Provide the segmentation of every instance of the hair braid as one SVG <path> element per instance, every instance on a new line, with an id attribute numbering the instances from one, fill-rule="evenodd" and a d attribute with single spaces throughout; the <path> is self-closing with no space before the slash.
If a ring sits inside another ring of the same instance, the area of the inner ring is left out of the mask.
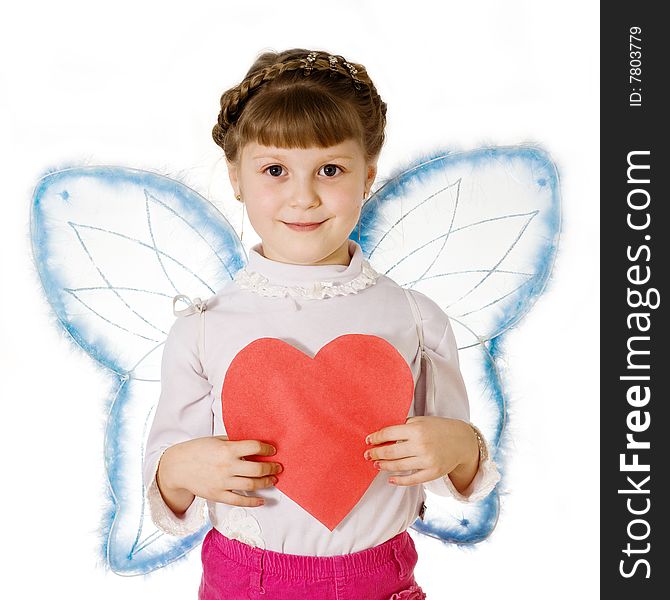
<path id="1" fill-rule="evenodd" d="M 220 104 L 221 110 L 219 114 L 218 121 L 222 136 L 221 137 L 225 136 L 225 132 L 236 122 L 245 104 L 252 94 L 264 83 L 273 79 L 285 71 L 295 69 L 300 61 L 291 61 L 283 63 L 275 63 L 264 68 L 260 71 L 246 78 L 238 85 L 225 92 L 220 99 Z"/>
<path id="2" fill-rule="evenodd" d="M 242 145 L 248 141 L 266 138 L 276 145 L 315 143 L 321 145 L 348 137 L 360 137 L 368 156 L 377 156 L 383 143 L 386 120 L 386 104 L 382 101 L 363 64 L 350 63 L 340 55 L 331 55 L 325 52 L 309 52 L 303 49 L 294 49 L 278 53 L 267 52 L 258 57 L 241 83 L 224 92 L 220 100 L 220 113 L 211 134 L 215 142 L 223 149 L 229 160 L 235 161 Z M 255 113 L 250 117 L 260 122 L 257 126 L 243 122 L 246 111 L 255 101 L 257 105 Z M 287 132 L 288 123 L 302 125 L 303 134 Z M 270 131 L 272 117 L 283 118 L 285 124 L 276 126 L 274 132 Z M 336 126 L 342 122 L 341 113 L 346 111 L 349 115 L 339 133 Z M 242 129 L 236 139 L 229 139 L 231 133 L 238 128 Z M 357 125 L 351 117 L 352 112 L 360 119 Z M 303 92 L 303 97 L 299 99 L 295 92 Z"/>

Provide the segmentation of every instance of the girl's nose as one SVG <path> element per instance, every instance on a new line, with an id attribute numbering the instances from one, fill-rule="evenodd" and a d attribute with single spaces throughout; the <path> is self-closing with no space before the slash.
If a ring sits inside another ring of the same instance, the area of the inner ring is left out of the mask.
<path id="1" fill-rule="evenodd" d="M 317 206 L 320 202 L 320 196 L 315 186 L 311 184 L 307 183 L 306 184 L 296 185 L 292 191 L 291 198 L 291 206 L 298 208 L 305 209 Z"/>

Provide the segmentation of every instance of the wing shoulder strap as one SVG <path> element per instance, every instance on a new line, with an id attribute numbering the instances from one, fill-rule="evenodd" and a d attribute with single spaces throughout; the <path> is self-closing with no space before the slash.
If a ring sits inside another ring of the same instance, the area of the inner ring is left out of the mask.
<path id="1" fill-rule="evenodd" d="M 404 288 L 403 289 L 410 305 L 416 325 L 417 333 L 419 340 L 419 346 L 421 350 L 422 356 L 424 353 L 424 347 L 423 328 L 421 315 L 416 300 L 408 289 Z"/>
<path id="2" fill-rule="evenodd" d="M 421 365 L 422 371 L 419 377 L 418 386 L 421 392 L 416 400 L 415 412 L 420 415 L 431 414 L 436 414 L 435 405 L 435 373 L 433 364 L 430 355 L 425 352 L 422 318 L 418 305 L 414 297 L 408 289 L 403 288 L 414 317 L 421 354 Z"/>
<path id="3" fill-rule="evenodd" d="M 205 320 L 206 302 L 197 297 L 192 300 L 187 296 L 183 294 L 179 294 L 173 298 L 173 314 L 178 317 L 188 316 L 199 312 L 200 318 L 198 340 L 198 357 L 204 371 L 204 328 Z M 182 309 L 176 309 L 176 303 L 180 300 L 187 304 L 186 308 Z"/>

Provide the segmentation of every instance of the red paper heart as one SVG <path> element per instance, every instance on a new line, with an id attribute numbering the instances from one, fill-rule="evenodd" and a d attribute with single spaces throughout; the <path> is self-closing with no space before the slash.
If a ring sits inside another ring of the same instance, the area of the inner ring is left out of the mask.
<path id="1" fill-rule="evenodd" d="M 230 440 L 256 439 L 272 444 L 278 452 L 269 457 L 255 455 L 247 460 L 280 462 L 284 467 L 275 486 L 332 531 L 349 513 L 363 495 L 378 472 L 363 455 L 366 448 L 365 437 L 370 433 L 391 425 L 405 424 L 413 398 L 414 384 L 410 367 L 393 345 L 378 336 L 346 333 L 325 344 L 313 359 L 281 339 L 260 338 L 247 345 L 232 360 L 225 377 L 222 392 L 222 413 L 227 434 Z"/>

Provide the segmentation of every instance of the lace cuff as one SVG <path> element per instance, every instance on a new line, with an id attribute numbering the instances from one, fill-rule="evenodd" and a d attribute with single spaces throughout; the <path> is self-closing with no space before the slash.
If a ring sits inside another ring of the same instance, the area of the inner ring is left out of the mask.
<path id="1" fill-rule="evenodd" d="M 206 519 L 204 515 L 205 499 L 197 496 L 185 512 L 183 516 L 179 517 L 174 513 L 164 501 L 157 483 L 156 476 L 160 460 L 160 456 L 156 464 L 151 482 L 146 492 L 151 519 L 157 528 L 170 535 L 181 537 L 194 533 L 206 524 Z"/>
<path id="2" fill-rule="evenodd" d="M 455 487 L 448 475 L 438 479 L 423 484 L 427 490 L 440 496 L 451 496 L 461 502 L 470 503 L 478 501 L 489 495 L 499 481 L 501 477 L 496 465 L 490 455 L 484 461 L 480 463 L 478 470 L 469 486 L 461 494 Z"/>

